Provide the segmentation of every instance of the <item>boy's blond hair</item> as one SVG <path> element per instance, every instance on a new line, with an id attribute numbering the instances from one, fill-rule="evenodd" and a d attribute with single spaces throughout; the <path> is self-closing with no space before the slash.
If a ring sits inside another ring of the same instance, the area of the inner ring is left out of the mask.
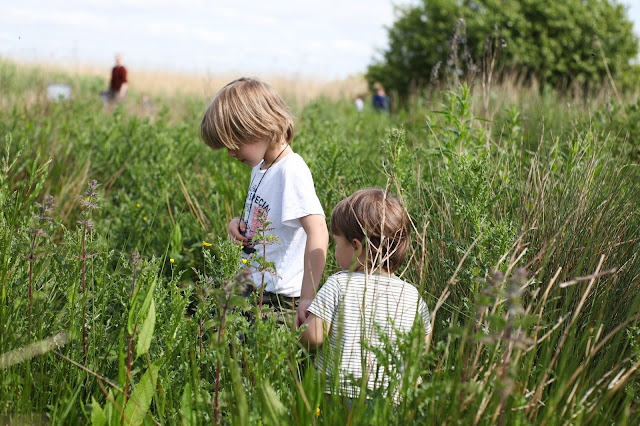
<path id="1" fill-rule="evenodd" d="M 379 265 L 392 274 L 400 267 L 408 250 L 410 243 L 410 224 L 408 214 L 400 201 L 386 191 L 380 188 L 365 188 L 357 191 L 336 205 L 331 215 L 330 224 L 330 229 L 333 234 L 343 236 L 350 242 L 354 239 L 362 242 L 364 248 L 368 249 L 367 258 L 369 263 L 368 267 L 373 269 Z"/>
<path id="2" fill-rule="evenodd" d="M 286 104 L 274 89 L 266 83 L 256 79 L 242 77 L 229 83 L 218 92 L 204 114 L 200 127 L 200 137 L 207 145 L 216 150 L 221 148 L 236 149 L 240 146 L 266 137 L 273 144 L 277 144 L 283 141 L 289 142 L 293 139 L 294 131 L 293 118 Z"/>

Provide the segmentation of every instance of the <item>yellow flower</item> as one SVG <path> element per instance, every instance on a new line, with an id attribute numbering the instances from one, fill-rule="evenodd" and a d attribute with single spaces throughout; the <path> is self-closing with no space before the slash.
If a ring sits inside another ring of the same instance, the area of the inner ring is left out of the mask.
<path id="1" fill-rule="evenodd" d="M 242 262 L 242 263 L 246 264 L 247 263 L 247 259 L 244 259 L 243 257 Z"/>
<path id="2" fill-rule="evenodd" d="M 143 216 L 143 220 L 146 221 L 149 219 L 145 216 Z"/>
<path id="3" fill-rule="evenodd" d="M 208 247 L 212 246 L 212 244 L 205 241 L 202 241 L 202 245 L 206 247 Z"/>
<path id="4" fill-rule="evenodd" d="M 171 262 L 172 264 L 176 261 L 172 258 L 170 258 L 169 262 L 170 260 L 170 264 Z"/>
<path id="5" fill-rule="evenodd" d="M 316 410 L 316 416 L 318 417 L 320 415 L 321 411 L 319 407 L 317 407 Z"/>
<path id="6" fill-rule="evenodd" d="M 90 197 L 86 197 L 86 200 L 89 201 L 90 201 Z"/>
<path id="7" fill-rule="evenodd" d="M 140 202 L 139 204 L 138 202 L 136 205 L 137 208 L 140 208 L 141 206 Z"/>

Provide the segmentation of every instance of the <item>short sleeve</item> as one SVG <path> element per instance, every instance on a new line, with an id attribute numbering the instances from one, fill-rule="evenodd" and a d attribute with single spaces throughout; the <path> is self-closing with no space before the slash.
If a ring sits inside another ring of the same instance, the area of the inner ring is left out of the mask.
<path id="1" fill-rule="evenodd" d="M 419 313 L 420 318 L 423 324 L 425 331 L 425 335 L 431 334 L 432 330 L 429 311 L 427 306 L 425 302 L 420 298 L 418 307 Z"/>
<path id="2" fill-rule="evenodd" d="M 323 209 L 315 191 L 312 175 L 308 167 L 302 158 L 298 156 L 285 170 L 282 176 L 283 180 L 282 223 L 287 226 L 297 227 L 301 226 L 299 219 L 306 216 L 315 214 L 324 215 Z"/>
<path id="3" fill-rule="evenodd" d="M 320 288 L 308 309 L 309 312 L 312 313 L 324 321 L 330 324 L 334 322 L 334 319 L 338 311 L 341 293 L 339 283 L 335 276 L 331 276 L 327 280 L 324 285 Z"/>

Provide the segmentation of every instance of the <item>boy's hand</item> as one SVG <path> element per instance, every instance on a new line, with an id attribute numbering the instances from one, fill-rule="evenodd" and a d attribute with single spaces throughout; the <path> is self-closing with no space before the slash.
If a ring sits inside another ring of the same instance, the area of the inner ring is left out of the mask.
<path id="1" fill-rule="evenodd" d="M 243 243 L 247 242 L 249 240 L 243 235 L 246 230 L 246 226 L 245 222 L 238 217 L 234 217 L 229 223 L 227 229 L 227 233 L 230 238 L 235 241 Z"/>
<path id="2" fill-rule="evenodd" d="M 295 319 L 295 327 L 298 328 L 303 324 L 304 324 L 308 316 L 307 308 L 311 305 L 313 299 L 305 299 L 301 298 L 299 301 Z"/>

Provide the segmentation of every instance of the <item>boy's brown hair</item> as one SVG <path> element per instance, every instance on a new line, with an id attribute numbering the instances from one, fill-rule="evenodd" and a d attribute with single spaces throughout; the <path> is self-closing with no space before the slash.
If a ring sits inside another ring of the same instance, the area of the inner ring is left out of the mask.
<path id="1" fill-rule="evenodd" d="M 380 188 L 365 188 L 357 191 L 336 205 L 331 215 L 330 224 L 330 229 L 333 234 L 343 236 L 350 242 L 355 238 L 362 242 L 364 248 L 369 250 L 367 257 L 369 262 L 368 268 L 373 268 L 380 266 L 393 273 L 401 266 L 410 244 L 410 224 L 408 214 L 400 201 L 386 191 Z"/>
<path id="2" fill-rule="evenodd" d="M 218 92 L 204 114 L 200 127 L 200 137 L 209 146 L 215 150 L 223 148 L 236 149 L 240 146 L 258 139 L 266 138 L 273 144 L 277 144 L 283 141 L 290 143 L 294 135 L 293 117 L 285 103 L 273 88 L 266 83 L 256 79 L 242 77 L 229 83 Z"/>

